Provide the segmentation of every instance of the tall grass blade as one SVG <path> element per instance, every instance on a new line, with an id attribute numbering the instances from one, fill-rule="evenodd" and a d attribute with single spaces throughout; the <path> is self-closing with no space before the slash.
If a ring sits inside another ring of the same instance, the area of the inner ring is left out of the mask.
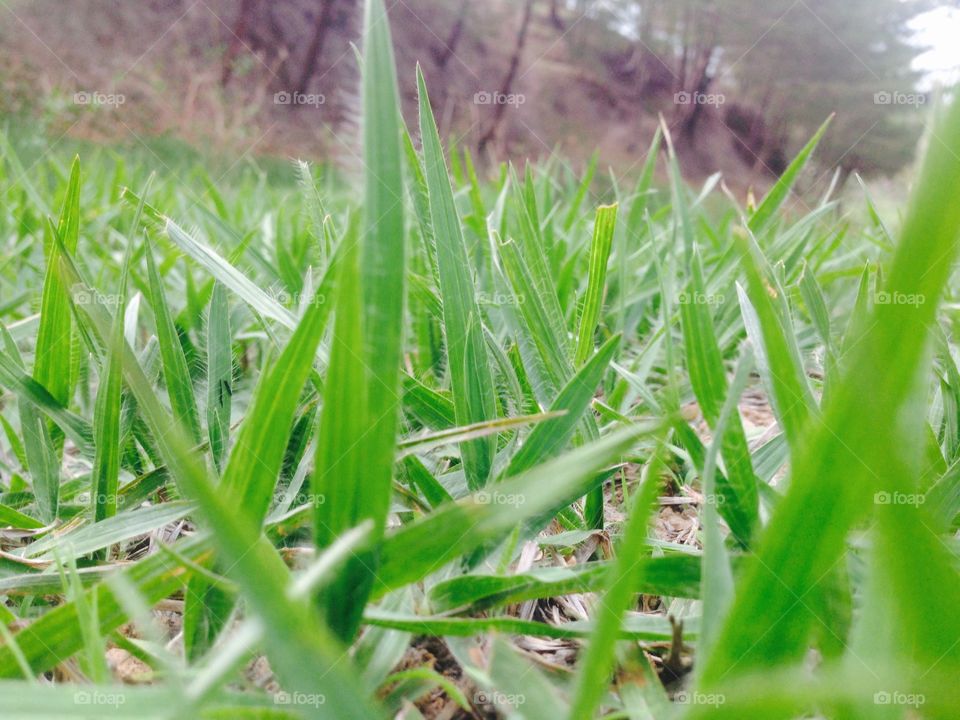
<path id="1" fill-rule="evenodd" d="M 428 187 L 431 223 L 435 240 L 443 314 L 447 357 L 457 424 L 467 425 L 492 419 L 496 415 L 495 388 L 487 356 L 471 266 L 447 171 L 442 148 L 422 72 L 418 66 L 417 73 L 420 110 L 420 129 L 423 148 L 426 182 Z M 486 484 L 493 461 L 497 438 L 491 437 L 461 443 L 461 453 L 469 487 L 476 490 Z"/>
<path id="2" fill-rule="evenodd" d="M 146 255 L 151 307 L 154 313 L 165 382 L 174 416 L 187 430 L 192 440 L 197 444 L 201 438 L 198 410 L 192 382 L 183 348 L 166 297 L 150 243 L 146 240 L 145 256 Z"/>
<path id="3" fill-rule="evenodd" d="M 722 678 L 802 657 L 816 618 L 797 599 L 814 590 L 844 553 L 844 541 L 852 526 L 870 512 L 873 492 L 908 492 L 917 464 L 909 438 L 917 439 L 920 416 L 915 412 L 919 371 L 924 368 L 928 331 L 957 252 L 960 229 L 960 206 L 950 200 L 952 189 L 960 182 L 960 104 L 954 101 L 936 127 L 886 283 L 888 291 L 922 299 L 922 303 L 876 304 L 868 327 L 827 404 L 821 421 L 814 423 L 795 456 L 789 490 L 776 509 L 762 539 L 758 556 L 750 561 L 737 590 L 737 598 L 704 669 L 704 684 L 715 687 Z M 892 571 L 927 585 L 944 577 L 942 551 L 924 557 L 923 571 L 915 561 L 907 568 L 905 552 L 890 548 L 890 531 L 903 528 L 905 513 L 883 512 L 879 552 Z M 914 617 L 908 627 L 922 632 L 912 653 L 925 657 L 943 648 L 945 638 L 959 636 L 951 615 L 949 630 L 936 639 L 926 633 L 927 624 Z M 944 600 L 954 596 L 956 579 L 937 591 Z M 931 548 L 932 538 L 920 547 Z"/>
<path id="4" fill-rule="evenodd" d="M 617 205 L 598 207 L 596 214 L 593 236 L 590 252 L 588 282 L 581 315 L 574 360 L 576 367 L 581 366 L 593 352 L 594 346 L 593 338 L 600 317 L 606 284 L 606 273 L 616 225 Z"/>

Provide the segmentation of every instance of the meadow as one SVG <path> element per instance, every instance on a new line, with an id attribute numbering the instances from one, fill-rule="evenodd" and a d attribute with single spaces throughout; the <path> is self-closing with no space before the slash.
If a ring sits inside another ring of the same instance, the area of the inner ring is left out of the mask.
<path id="1" fill-rule="evenodd" d="M 669 130 L 659 133 L 628 184 L 593 165 L 578 173 L 560 159 L 480 173 L 468 152 L 443 145 L 421 75 L 417 126 L 402 121 L 389 30 L 381 0 L 369 0 L 364 19 L 361 144 L 351 172 L 299 162 L 268 166 L 251 159 L 213 170 L 193 156 L 169 165 L 150 152 L 84 147 L 76 159 L 0 134 L 0 718 L 588 718 L 956 718 L 960 707 L 960 581 L 956 532 L 960 515 L 960 398 L 954 270 L 960 233 L 960 102 L 943 99 L 901 216 L 881 217 L 866 186 L 839 196 L 835 175 L 812 172 L 827 120 L 767 193 L 744 204 L 717 176 L 692 189 L 680 175 Z"/>

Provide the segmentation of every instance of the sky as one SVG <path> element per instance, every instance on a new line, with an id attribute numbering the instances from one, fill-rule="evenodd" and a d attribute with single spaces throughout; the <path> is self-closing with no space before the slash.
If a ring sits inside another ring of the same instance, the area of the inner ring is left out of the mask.
<path id="1" fill-rule="evenodd" d="M 960 6 L 943 4 L 938 8 L 920 16 L 913 22 L 913 27 L 916 32 L 916 39 L 919 44 L 930 46 L 930 50 L 924 53 L 915 60 L 914 66 L 928 75 L 924 83 L 926 90 L 938 82 L 947 84 L 951 81 L 960 80 Z"/>

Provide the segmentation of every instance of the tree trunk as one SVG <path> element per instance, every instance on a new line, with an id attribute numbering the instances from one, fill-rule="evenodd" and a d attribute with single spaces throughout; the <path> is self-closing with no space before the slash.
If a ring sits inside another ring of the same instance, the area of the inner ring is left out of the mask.
<path id="1" fill-rule="evenodd" d="M 314 27 L 314 31 L 307 49 L 303 67 L 296 89 L 301 93 L 306 93 L 310 81 L 313 76 L 322 53 L 328 30 L 331 24 L 333 10 L 336 0 L 323 0 L 321 10 Z"/>
<path id="2" fill-rule="evenodd" d="M 444 69 L 452 56 L 454 56 L 456 48 L 462 35 L 469 6 L 471 0 L 463 0 L 454 23 L 448 36 L 442 47 L 434 50 L 434 57 L 439 69 Z"/>
<path id="3" fill-rule="evenodd" d="M 709 71 L 711 62 L 715 52 L 715 48 L 711 47 L 703 50 L 701 54 L 701 59 L 695 75 L 696 80 L 690 95 L 691 109 L 682 126 L 682 131 L 688 138 L 692 138 L 695 132 L 696 125 L 700 118 L 704 104 L 704 98 L 713 80 L 712 76 Z"/>
<path id="4" fill-rule="evenodd" d="M 221 76 L 221 85 L 225 86 L 229 83 L 233 70 L 233 65 L 243 43 L 243 39 L 246 34 L 254 7 L 255 0 L 241 0 L 237 18 L 231 31 L 232 35 L 227 49 L 224 55 Z"/>
<path id="5" fill-rule="evenodd" d="M 506 107 L 505 96 L 509 95 L 518 70 L 527 35 L 532 13 L 533 0 L 526 0 L 523 11 L 523 15 L 508 69 L 499 89 L 500 100 L 494 104 L 492 120 L 487 130 L 481 137 L 478 143 L 478 150 L 482 154 L 496 135 L 503 118 Z"/>
<path id="6" fill-rule="evenodd" d="M 559 13 L 559 0 L 551 0 L 550 13 L 549 17 L 552 24 L 558 31 L 563 32 L 566 28 L 565 24 Z"/>

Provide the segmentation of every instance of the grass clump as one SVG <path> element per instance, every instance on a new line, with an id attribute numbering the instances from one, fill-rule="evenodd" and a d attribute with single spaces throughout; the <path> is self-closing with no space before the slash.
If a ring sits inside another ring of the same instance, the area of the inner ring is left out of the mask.
<path id="1" fill-rule="evenodd" d="M 591 181 L 555 164 L 481 184 L 466 153 L 450 175 L 421 74 L 419 144 L 406 133 L 399 112 L 389 30 L 381 1 L 367 3 L 363 53 L 364 179 L 362 192 L 315 179 L 309 166 L 298 164 L 299 187 L 278 188 L 248 169 L 223 196 L 209 183 L 150 176 L 145 164 L 126 167 L 123 198 L 109 163 L 62 168 L 53 157 L 26 174 L 5 144 L 0 366 L 3 402 L 0 711 L 8 717 L 121 717 L 415 717 L 440 704 L 450 716 L 611 717 L 954 717 L 960 704 L 952 680 L 960 666 L 956 529 L 960 503 L 960 389 L 949 306 L 960 219 L 960 104 L 946 102 L 896 245 L 878 216 L 867 226 L 850 224 L 835 199 L 787 215 L 782 208 L 826 128 L 822 128 L 756 209 L 726 199 L 722 212 L 709 214 L 681 181 L 666 128 L 649 152 L 666 140 L 670 190 L 654 189 L 652 159 L 634 189 L 593 196 Z M 140 664 L 136 678 L 106 664 L 118 652 Z M 746 398 L 761 398 L 760 412 L 747 413 Z M 172 632 L 153 625 L 164 612 Z"/>

